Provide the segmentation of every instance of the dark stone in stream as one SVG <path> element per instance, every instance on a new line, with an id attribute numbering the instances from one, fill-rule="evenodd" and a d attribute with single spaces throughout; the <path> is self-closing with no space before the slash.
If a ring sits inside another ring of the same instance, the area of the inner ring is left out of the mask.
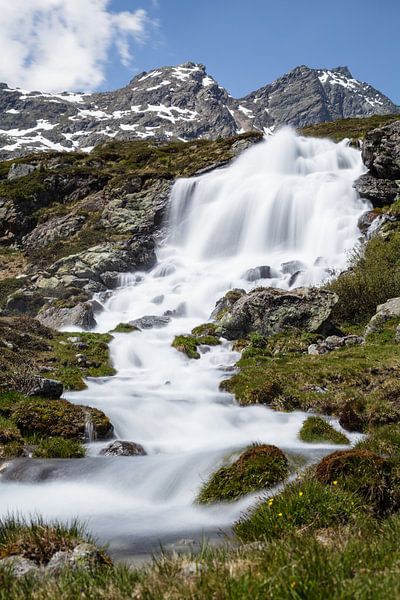
<path id="1" fill-rule="evenodd" d="M 100 451 L 100 454 L 104 456 L 142 456 L 147 454 L 143 447 L 139 444 L 132 442 L 126 441 L 116 440 Z"/>
<path id="2" fill-rule="evenodd" d="M 303 262 L 296 260 L 292 260 L 294 261 L 289 261 L 281 264 L 281 267 L 282 273 L 287 274 L 293 275 L 305 269 L 306 267 Z"/>
<path id="3" fill-rule="evenodd" d="M 171 320 L 169 316 L 161 316 L 147 315 L 129 322 L 129 325 L 136 327 L 140 329 L 144 329 L 161 328 L 166 326 Z"/>
<path id="4" fill-rule="evenodd" d="M 263 266 L 258 266 L 254 268 L 249 269 L 243 274 L 242 279 L 251 282 L 255 281 L 259 279 L 269 279 L 274 276 L 271 267 L 266 265 L 261 265 Z"/>

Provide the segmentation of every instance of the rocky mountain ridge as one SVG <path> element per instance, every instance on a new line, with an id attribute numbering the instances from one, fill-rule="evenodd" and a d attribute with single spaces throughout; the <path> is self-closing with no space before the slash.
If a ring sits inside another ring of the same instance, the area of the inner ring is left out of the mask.
<path id="1" fill-rule="evenodd" d="M 0 159 L 7 159 L 33 152 L 46 150 L 69 151 L 81 150 L 90 152 L 97 144 L 114 139 L 121 140 L 140 139 L 168 141 L 174 139 L 185 141 L 201 138 L 215 139 L 232 136 L 248 131 L 257 130 L 268 133 L 283 124 L 301 127 L 342 118 L 361 117 L 379 114 L 397 114 L 400 110 L 392 101 L 371 86 L 353 78 L 347 67 L 323 70 L 300 66 L 275 81 L 240 99 L 235 99 L 208 74 L 203 64 L 186 63 L 173 67 L 165 67 L 139 74 L 125 87 L 114 91 L 94 94 L 70 93 L 53 94 L 9 88 L 7 84 L 0 84 Z"/>

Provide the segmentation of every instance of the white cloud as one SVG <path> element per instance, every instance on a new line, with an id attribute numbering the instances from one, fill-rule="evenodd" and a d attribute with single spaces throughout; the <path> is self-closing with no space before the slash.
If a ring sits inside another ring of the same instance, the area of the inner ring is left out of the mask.
<path id="1" fill-rule="evenodd" d="M 124 66 L 131 66 L 132 59 L 131 50 L 133 43 L 145 43 L 153 24 L 145 10 L 140 9 L 130 12 L 112 12 L 110 8 L 111 0 L 0 0 L 0 81 L 4 81 L 11 85 L 31 90 L 38 89 L 43 91 L 88 90 L 96 89 L 104 80 L 107 61 L 112 47 L 116 48 L 120 59 Z"/>

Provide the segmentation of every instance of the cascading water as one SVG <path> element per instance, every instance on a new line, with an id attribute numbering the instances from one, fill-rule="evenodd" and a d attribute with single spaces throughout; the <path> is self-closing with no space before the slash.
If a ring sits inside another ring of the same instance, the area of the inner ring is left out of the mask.
<path id="1" fill-rule="evenodd" d="M 238 407 L 231 396 L 218 390 L 219 382 L 228 375 L 238 357 L 228 343 L 208 350 L 195 362 L 170 347 L 173 337 L 207 320 L 217 299 L 232 287 L 249 288 L 258 284 L 288 288 L 321 283 L 332 271 L 344 268 L 348 252 L 356 245 L 359 235 L 357 220 L 369 206 L 352 188 L 352 183 L 363 171 L 360 153 L 342 143 L 297 137 L 291 130 L 284 130 L 246 151 L 229 166 L 200 177 L 177 181 L 171 194 L 168 239 L 158 251 L 158 265 L 150 272 L 125 276 L 121 285 L 104 304 L 104 311 L 98 315 L 98 331 L 111 331 L 117 324 L 148 315 L 171 315 L 165 327 L 115 335 L 110 347 L 117 376 L 89 381 L 86 391 L 68 394 L 68 400 L 101 408 L 112 420 L 118 438 L 143 444 L 149 456 L 128 458 L 108 458 L 97 455 L 104 444 L 91 443 L 88 458 L 72 461 L 19 460 L 8 467 L 0 478 L 0 512 L 40 513 L 50 517 L 87 519 L 91 528 L 116 551 L 130 552 L 141 543 L 175 538 L 193 532 L 212 531 L 229 526 L 252 499 L 246 498 L 229 506 L 199 507 L 192 503 L 202 482 L 227 454 L 255 441 L 276 444 L 287 451 L 300 452 L 311 460 L 330 446 L 304 444 L 296 437 L 305 417 L 304 413 L 278 413 L 261 406 Z"/>

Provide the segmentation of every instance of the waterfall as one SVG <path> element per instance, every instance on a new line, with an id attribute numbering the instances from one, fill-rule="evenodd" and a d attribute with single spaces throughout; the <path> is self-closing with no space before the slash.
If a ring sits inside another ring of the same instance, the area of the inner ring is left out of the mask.
<path id="1" fill-rule="evenodd" d="M 13 480 L 13 468 L 6 470 L 0 478 L 0 511 L 36 512 L 59 518 L 80 517 L 87 520 L 95 533 L 115 550 L 142 543 L 143 539 L 158 541 L 228 526 L 253 499 L 249 498 L 228 506 L 199 507 L 192 503 L 203 480 L 218 466 L 226 455 L 255 441 L 276 444 L 286 451 L 300 452 L 310 461 L 329 449 L 329 445 L 304 444 L 297 435 L 305 416 L 302 412 L 279 413 L 262 406 L 238 407 L 231 395 L 219 391 L 219 384 L 240 357 L 227 342 L 202 354 L 200 360 L 190 360 L 170 346 L 175 335 L 190 332 L 193 327 L 207 320 L 216 302 L 228 289 L 264 285 L 285 288 L 318 284 L 345 267 L 349 252 L 357 244 L 360 234 L 356 223 L 369 204 L 358 197 L 351 184 L 363 171 L 360 152 L 342 143 L 299 137 L 286 128 L 274 136 L 251 147 L 229 165 L 196 178 L 178 180 L 172 190 L 165 243 L 158 249 L 158 263 L 152 271 L 124 276 L 98 316 L 98 331 L 111 331 L 117 324 L 149 315 L 172 317 L 165 326 L 126 334 L 116 333 L 110 347 L 117 376 L 89 381 L 87 390 L 66 395 L 70 401 L 99 408 L 110 417 L 118 438 L 143 444 L 148 456 L 128 458 L 108 458 L 98 456 L 104 443 L 96 442 L 89 445 L 89 457 L 78 461 L 58 461 L 53 470 L 47 462 L 23 462 L 18 468 L 19 484 Z"/>

